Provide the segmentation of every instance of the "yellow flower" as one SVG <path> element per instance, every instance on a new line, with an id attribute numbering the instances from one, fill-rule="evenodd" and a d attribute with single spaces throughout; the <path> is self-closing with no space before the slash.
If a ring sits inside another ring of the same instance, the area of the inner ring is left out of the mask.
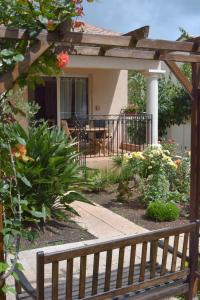
<path id="1" fill-rule="evenodd" d="M 144 159 L 143 153 L 141 152 L 133 152 L 132 155 L 133 158 Z"/>

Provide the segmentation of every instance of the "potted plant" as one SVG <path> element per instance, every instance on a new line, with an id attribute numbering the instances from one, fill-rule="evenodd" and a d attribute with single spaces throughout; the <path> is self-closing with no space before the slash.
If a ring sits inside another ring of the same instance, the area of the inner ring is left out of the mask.
<path id="1" fill-rule="evenodd" d="M 138 113 L 138 106 L 135 104 L 128 104 L 127 107 L 126 107 L 122 110 L 122 114 L 123 113 L 126 115 L 137 115 Z"/>

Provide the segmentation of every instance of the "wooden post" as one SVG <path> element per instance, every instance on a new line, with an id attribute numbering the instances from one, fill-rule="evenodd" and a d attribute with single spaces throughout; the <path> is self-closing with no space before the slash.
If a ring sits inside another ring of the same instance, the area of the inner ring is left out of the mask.
<path id="1" fill-rule="evenodd" d="M 193 221 L 200 219 L 200 64 L 195 62 L 192 66 L 193 96 L 192 104 L 191 127 L 191 179 L 190 202 L 190 220 Z M 197 224 L 197 228 L 195 232 L 191 234 L 190 241 L 190 266 L 191 274 L 189 279 L 190 281 L 190 289 L 188 299 L 191 300 L 196 296 L 197 290 L 197 279 L 195 275 L 195 271 L 198 270 L 198 256 L 199 234 L 199 227 Z"/>
<path id="2" fill-rule="evenodd" d="M 1 202 L 0 204 L 0 262 L 3 262 L 4 260 L 4 254 L 3 239 L 2 231 L 3 227 L 3 206 Z M 2 293 L 0 293 L 0 300 L 6 300 L 6 295 Z"/>

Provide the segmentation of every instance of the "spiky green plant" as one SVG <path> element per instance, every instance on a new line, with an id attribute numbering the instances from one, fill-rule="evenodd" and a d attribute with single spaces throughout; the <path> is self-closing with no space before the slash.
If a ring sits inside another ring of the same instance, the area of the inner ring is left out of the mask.
<path id="1" fill-rule="evenodd" d="M 16 167 L 19 180 L 19 189 L 21 197 L 26 205 L 27 209 L 23 211 L 23 217 L 25 221 L 31 221 L 34 216 L 35 216 L 37 220 L 41 217 L 43 220 L 51 218 L 66 218 L 66 211 L 77 214 L 76 212 L 70 205 L 74 200 L 88 202 L 86 198 L 80 193 L 81 188 L 86 182 L 78 162 L 78 154 L 75 145 L 75 141 L 70 141 L 62 130 L 55 128 L 48 128 L 47 123 L 41 123 L 40 125 L 31 127 L 27 132 L 18 124 L 11 124 L 10 133 L 15 136 L 15 139 L 26 146 L 27 154 L 31 159 L 27 161 L 20 159 L 16 159 Z"/>

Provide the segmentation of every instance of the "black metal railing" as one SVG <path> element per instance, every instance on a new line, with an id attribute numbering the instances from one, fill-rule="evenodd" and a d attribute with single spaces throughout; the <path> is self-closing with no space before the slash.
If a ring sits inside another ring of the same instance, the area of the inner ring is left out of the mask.
<path id="1" fill-rule="evenodd" d="M 106 156 L 121 155 L 128 152 L 139 151 L 143 150 L 148 145 L 152 144 L 151 138 L 152 134 L 152 119 L 151 115 L 143 114 L 139 114 L 129 115 L 121 114 L 119 115 L 88 115 L 87 117 L 80 115 L 75 116 L 72 122 L 72 127 L 71 132 L 72 136 L 77 137 L 78 143 L 79 151 L 83 153 L 86 157 L 98 157 Z"/>

